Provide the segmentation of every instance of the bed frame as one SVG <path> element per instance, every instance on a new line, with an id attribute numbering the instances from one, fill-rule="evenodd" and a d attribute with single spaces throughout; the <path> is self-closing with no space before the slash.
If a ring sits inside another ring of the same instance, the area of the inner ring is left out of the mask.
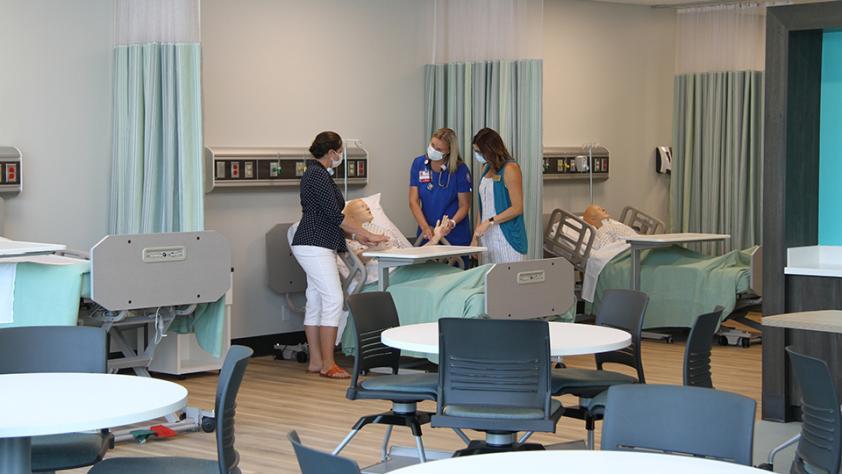
<path id="1" fill-rule="evenodd" d="M 544 256 L 563 257 L 571 263 L 579 274 L 576 283 L 577 295 L 580 295 L 580 285 L 592 247 L 596 229 L 581 218 L 581 213 L 576 214 L 560 209 L 555 209 L 545 221 L 544 234 Z M 733 312 L 727 319 L 732 320 L 761 331 L 762 326 L 746 317 L 747 313 L 757 308 L 762 299 L 762 248 L 758 247 L 752 252 L 750 263 L 750 285 L 747 291 L 737 296 L 737 303 Z M 621 213 L 620 221 L 644 235 L 651 235 L 664 232 L 665 226 L 662 221 L 628 205 Z M 717 333 L 721 345 L 731 344 L 747 347 L 752 343 L 761 340 L 758 335 L 737 329 L 721 328 Z"/>
<path id="2" fill-rule="evenodd" d="M 551 258 L 496 265 L 485 275 L 485 294 L 486 312 L 490 318 L 521 319 L 546 317 L 564 313 L 575 301 L 573 282 L 573 268 L 565 258 Z M 292 223 L 282 223 L 274 226 L 266 235 L 269 287 L 278 294 L 284 295 L 292 311 L 303 312 L 302 308 L 292 301 L 291 294 L 304 292 L 306 288 L 306 275 L 292 254 L 287 234 Z M 360 292 L 365 284 L 367 273 L 364 263 L 351 252 L 346 252 L 341 255 L 350 272 L 348 278 L 341 278 L 346 302 L 347 296 Z M 569 292 L 559 291 L 559 288 L 570 288 Z M 462 258 L 453 263 L 460 267 Z"/>

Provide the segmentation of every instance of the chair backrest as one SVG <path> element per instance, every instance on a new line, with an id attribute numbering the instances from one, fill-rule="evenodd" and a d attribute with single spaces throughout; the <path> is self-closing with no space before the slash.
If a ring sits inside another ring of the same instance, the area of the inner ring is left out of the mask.
<path id="1" fill-rule="evenodd" d="M 353 319 L 354 334 L 356 342 L 355 362 L 351 382 L 351 388 L 357 387 L 357 378 L 361 372 L 380 367 L 388 367 L 396 374 L 398 370 L 400 359 L 400 350 L 386 346 L 381 341 L 381 333 L 386 330 L 400 325 L 396 308 L 391 295 L 387 292 L 369 292 L 355 294 L 348 297 L 348 303 Z"/>
<path id="2" fill-rule="evenodd" d="M 236 399 L 249 359 L 253 353 L 251 348 L 236 345 L 230 347 L 222 366 L 218 380 L 215 403 L 216 433 L 218 456 L 218 462 L 220 474 L 232 474 L 241 472 L 238 467 L 239 455 L 234 446 L 235 435 L 234 430 L 234 421 L 236 410 Z"/>
<path id="3" fill-rule="evenodd" d="M 100 328 L 75 326 L 31 326 L 29 327 L 16 327 L 0 329 L 0 374 L 48 372 L 66 372 L 105 373 L 107 369 L 107 332 Z"/>
<path id="4" fill-rule="evenodd" d="M 641 354 L 641 335 L 644 318 L 649 299 L 647 295 L 639 291 L 619 289 L 610 289 L 605 291 L 599 305 L 595 320 L 595 324 L 623 330 L 630 333 L 632 341 L 628 347 L 619 350 L 597 354 L 595 356 L 597 368 L 602 370 L 604 363 L 615 363 L 625 365 L 635 369 L 639 383 L 645 383 Z"/>
<path id="5" fill-rule="evenodd" d="M 629 384 L 612 386 L 608 391 L 602 433 L 601 450 L 636 450 L 683 454 L 712 458 L 751 466 L 755 410 L 755 401 L 742 395 L 699 387 L 659 385 Z"/>
<path id="6" fill-rule="evenodd" d="M 717 306 L 714 311 L 698 316 L 688 336 L 684 357 L 683 374 L 683 381 L 684 385 L 709 388 L 713 388 L 711 373 L 710 360 L 713 338 L 720 321 L 721 314 L 723 310 L 722 306 Z"/>
<path id="7" fill-rule="evenodd" d="M 550 352 L 549 329 L 547 322 L 532 320 L 500 320 L 445 318 L 439 320 L 439 392 L 437 414 L 442 415 L 446 406 L 450 404 L 467 405 L 492 405 L 502 408 L 527 408 L 544 410 L 545 418 L 550 416 Z"/>
<path id="8" fill-rule="evenodd" d="M 827 472 L 835 473 L 839 472 L 842 452 L 842 422 L 840 418 L 840 406 L 833 378 L 827 365 L 823 360 L 801 354 L 788 347 L 786 349 L 801 392 L 802 422 L 802 430 L 791 469 L 794 473 L 807 473 L 807 467 L 819 468 Z M 814 468 L 809 472 L 815 472 Z"/>
<path id="9" fill-rule="evenodd" d="M 288 438 L 293 446 L 302 474 L 323 474 L 327 473 L 336 474 L 360 474 L 360 470 L 357 463 L 352 460 L 310 448 L 307 447 L 302 444 L 298 435 L 295 431 L 288 432 Z"/>

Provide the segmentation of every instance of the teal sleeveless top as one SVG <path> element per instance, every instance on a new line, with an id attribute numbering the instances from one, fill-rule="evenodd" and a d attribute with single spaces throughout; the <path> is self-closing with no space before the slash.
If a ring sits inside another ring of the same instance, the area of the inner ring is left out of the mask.
<path id="1" fill-rule="evenodd" d="M 499 224 L 500 227 L 508 243 L 520 254 L 526 254 L 528 251 L 528 242 L 523 213 L 515 218 Z M 493 182 L 493 189 L 495 208 L 497 214 L 501 213 L 511 206 L 511 200 L 504 179 L 504 171 L 508 163 L 513 163 L 513 161 L 507 161 L 498 172 L 500 179 Z M 490 168 L 487 164 L 483 171 L 482 178 L 489 172 Z M 479 200 L 480 216 L 482 215 L 482 199 Z"/>

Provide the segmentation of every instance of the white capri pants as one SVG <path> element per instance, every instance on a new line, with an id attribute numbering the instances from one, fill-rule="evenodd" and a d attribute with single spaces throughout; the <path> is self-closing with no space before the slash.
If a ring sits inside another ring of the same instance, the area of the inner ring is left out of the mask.
<path id="1" fill-rule="evenodd" d="M 343 313 L 343 294 L 336 260 L 337 256 L 336 251 L 317 246 L 299 245 L 291 246 L 292 252 L 298 262 L 305 272 L 307 277 L 306 304 L 304 326 L 327 326 L 338 327 Z"/>

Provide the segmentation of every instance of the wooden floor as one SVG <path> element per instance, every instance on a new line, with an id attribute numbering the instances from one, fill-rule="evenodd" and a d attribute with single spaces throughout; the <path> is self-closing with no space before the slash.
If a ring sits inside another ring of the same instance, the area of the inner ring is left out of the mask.
<path id="1" fill-rule="evenodd" d="M 252 359 L 239 395 L 236 419 L 236 446 L 241 456 L 240 466 L 244 473 L 299 473 L 291 447 L 285 438 L 289 430 L 297 430 L 305 444 L 331 451 L 345 435 L 359 416 L 389 409 L 388 403 L 371 401 L 349 401 L 344 398 L 347 381 L 331 380 L 304 373 L 304 365 L 289 361 L 278 361 L 266 357 Z M 758 418 L 760 413 L 761 373 L 761 346 L 755 345 L 747 349 L 735 347 L 714 347 L 712 358 L 714 384 L 718 389 L 740 393 L 758 401 Z M 183 456 L 215 458 L 214 434 L 186 433 L 165 441 L 154 441 L 144 445 L 121 443 L 109 456 Z M 681 341 L 673 344 L 644 341 L 644 367 L 648 383 L 680 384 L 684 345 Z M 379 448 L 385 428 L 380 425 L 365 428 L 344 451 L 343 455 L 353 458 L 363 467 L 379 460 Z M 189 405 L 212 409 L 217 376 L 213 375 L 199 375 L 180 381 L 190 392 Z M 584 438 L 584 423 L 579 420 L 562 418 L 555 434 L 536 434 L 531 440 L 544 443 L 555 443 Z M 463 445 L 452 431 L 425 427 L 424 441 L 427 449 L 454 450 Z M 569 357 L 564 361 L 571 367 L 593 367 L 593 356 Z M 415 446 L 412 438 L 402 429 L 394 429 L 393 441 L 400 446 Z M 434 404 L 428 403 L 421 407 L 434 412 Z"/>

